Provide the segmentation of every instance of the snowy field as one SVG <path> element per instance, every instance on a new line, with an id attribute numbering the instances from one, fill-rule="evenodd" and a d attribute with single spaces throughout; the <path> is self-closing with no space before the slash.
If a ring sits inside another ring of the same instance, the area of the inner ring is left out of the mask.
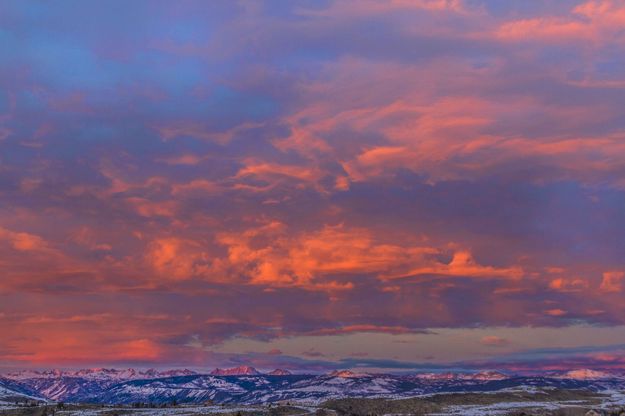
<path id="1" fill-rule="evenodd" d="M 446 411 L 442 413 L 435 413 L 431 416 L 449 416 L 453 415 L 472 416 L 485 416 L 506 415 L 516 411 L 526 411 L 549 410 L 554 411 L 560 409 L 574 407 L 583 407 L 584 403 L 576 402 L 504 402 L 488 405 L 478 405 L 452 406 L 448 407 Z"/>
<path id="2" fill-rule="evenodd" d="M 536 399 L 512 400 L 486 404 L 462 404 L 446 405 L 442 402 L 443 409 L 429 415 L 436 416 L 502 416 L 521 413 L 547 415 L 562 409 L 576 410 L 571 415 L 584 415 L 587 410 L 593 409 L 606 412 L 625 409 L 625 391 L 610 391 L 606 396 L 593 396 L 585 398 L 591 400 L 564 400 L 558 401 L 550 400 L 546 397 L 545 390 L 518 387 L 507 391 L 515 393 L 530 392 L 534 395 Z M 329 416 L 338 414 L 335 411 L 304 403 L 298 403 L 291 406 L 276 407 L 243 405 L 183 405 L 175 407 L 157 408 L 136 408 L 125 406 L 76 406 L 63 410 L 55 410 L 54 416 L 179 416 L 220 415 L 251 415 L 284 416 L 313 415 L 320 411 Z M 0 416 L 41 416 L 40 408 L 19 407 L 14 404 L 0 401 Z M 55 406 L 49 406 L 50 410 Z M 47 415 L 52 416 L 49 411 Z M 432 397 L 436 395 L 426 395 Z"/>
<path id="3" fill-rule="evenodd" d="M 186 407 L 162 408 L 131 409 L 126 407 L 122 408 L 106 408 L 62 411 L 56 412 L 56 416 L 97 416 L 117 414 L 130 414 L 138 416 L 144 415 L 165 416 L 205 415 L 214 414 L 222 414 L 266 411 L 268 409 L 249 406 L 233 407 L 209 406 L 184 406 Z"/>
<path id="4" fill-rule="evenodd" d="M 121 416 L 177 416 L 222 415 L 253 414 L 257 415 L 266 414 L 268 415 L 271 409 L 265 406 L 182 406 L 162 408 L 138 408 L 106 406 L 108 407 L 77 406 L 79 407 L 65 410 L 55 410 L 54 416 L 112 416 L 116 415 Z M 21 407 L 2 402 L 0 402 L 0 415 L 41 415 L 41 411 L 42 407 Z M 299 407 L 288 407 L 289 411 L 279 414 L 285 416 L 287 415 L 292 416 L 313 414 L 318 408 Z M 47 415 L 52 415 L 51 411 L 47 411 Z"/>
<path id="5" fill-rule="evenodd" d="M 590 405 L 586 402 L 581 400 L 575 400 L 558 402 L 542 401 L 521 401 L 517 402 L 511 401 L 485 405 L 466 405 L 450 406 L 443 412 L 430 414 L 432 416 L 504 416 L 522 411 L 531 413 L 536 412 L 544 413 L 551 411 L 555 411 L 563 409 L 580 408 L 584 409 L 583 413 L 587 410 L 593 409 L 598 411 L 603 410 L 607 411 L 616 410 L 620 410 L 625 408 L 625 392 L 613 391 L 615 392 L 603 392 L 609 393 L 609 397 L 603 399 L 601 403 L 596 405 Z"/>

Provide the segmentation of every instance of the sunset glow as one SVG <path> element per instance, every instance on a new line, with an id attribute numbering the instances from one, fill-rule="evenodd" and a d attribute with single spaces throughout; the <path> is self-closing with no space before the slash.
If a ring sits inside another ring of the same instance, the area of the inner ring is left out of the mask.
<path id="1" fill-rule="evenodd" d="M 115 366 L 209 368 L 248 365 L 261 369 L 285 368 L 297 372 L 352 368 L 392 371 L 495 368 L 519 372 L 576 368 L 625 369 L 625 3 L 618 0 L 208 1 L 7 1 L 0 4 L 0 368 Z"/>

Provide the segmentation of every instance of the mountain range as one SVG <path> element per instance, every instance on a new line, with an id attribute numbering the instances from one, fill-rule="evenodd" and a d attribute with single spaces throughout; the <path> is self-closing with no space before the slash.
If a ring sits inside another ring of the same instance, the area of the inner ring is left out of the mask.
<path id="1" fill-rule="evenodd" d="M 292 374 L 286 370 L 277 369 L 266 374 L 248 366 L 227 369 L 216 369 L 206 374 L 186 369 L 163 371 L 126 369 L 122 370 L 101 368 L 77 370 L 21 371 L 6 374 L 0 378 L 0 402 L 29 401 L 33 400 L 112 404 L 151 403 L 228 403 L 253 404 L 283 402 L 298 402 L 317 403 L 329 399 L 347 397 L 377 397 L 400 398 L 447 392 L 490 392 L 505 389 L 547 387 L 598 391 L 625 389 L 625 376 L 585 369 L 535 376 L 516 376 L 492 371 L 472 373 L 425 373 L 400 375 L 356 373 L 348 370 L 339 370 L 324 374 Z"/>

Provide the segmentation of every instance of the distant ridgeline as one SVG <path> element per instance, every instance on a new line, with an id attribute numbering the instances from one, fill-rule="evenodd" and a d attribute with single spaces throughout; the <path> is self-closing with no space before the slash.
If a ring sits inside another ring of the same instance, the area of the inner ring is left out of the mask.
<path id="1" fill-rule="evenodd" d="M 227 369 L 216 369 L 206 374 L 185 369 L 168 371 L 124 369 L 91 369 L 71 371 L 23 371 L 0 376 L 0 402 L 11 402 L 32 400 L 83 403 L 125 404 L 140 403 L 232 403 L 251 404 L 284 402 L 317 403 L 331 399 L 349 397 L 390 397 L 395 398 L 412 397 L 433 393 L 456 392 L 490 392 L 508 389 L 542 388 L 585 389 L 595 391 L 625 389 L 625 376 L 590 370 L 577 370 L 540 376 L 515 376 L 494 372 L 460 373 L 427 373 L 404 375 L 356 373 L 344 370 L 321 375 L 309 374 L 294 374 L 281 368 L 264 374 L 249 366 Z"/>

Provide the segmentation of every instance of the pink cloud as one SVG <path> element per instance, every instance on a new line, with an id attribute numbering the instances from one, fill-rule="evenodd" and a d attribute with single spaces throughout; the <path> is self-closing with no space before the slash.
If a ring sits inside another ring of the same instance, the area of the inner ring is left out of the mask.
<path id="1" fill-rule="evenodd" d="M 625 279 L 625 272 L 621 271 L 609 271 L 603 273 L 603 278 L 600 286 L 600 290 L 607 292 L 620 292 L 622 289 L 622 284 Z"/>
<path id="2" fill-rule="evenodd" d="M 497 336 L 491 335 L 493 336 L 487 336 L 483 337 L 480 341 L 481 344 L 492 347 L 501 347 L 508 346 L 510 343 L 508 339 Z"/>

